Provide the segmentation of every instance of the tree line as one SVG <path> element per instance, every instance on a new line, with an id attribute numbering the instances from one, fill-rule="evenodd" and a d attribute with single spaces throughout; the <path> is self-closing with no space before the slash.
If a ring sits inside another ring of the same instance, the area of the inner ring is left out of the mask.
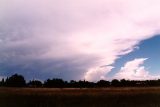
<path id="1" fill-rule="evenodd" d="M 160 79 L 156 80 L 147 80 L 143 81 L 129 80 L 122 79 L 122 80 L 113 79 L 112 81 L 100 80 L 96 82 L 91 82 L 84 80 L 80 80 L 78 81 L 72 80 L 68 82 L 69 81 L 65 81 L 62 79 L 55 78 L 51 79 L 48 79 L 43 82 L 38 80 L 31 80 L 28 82 L 26 82 L 26 81 L 22 75 L 15 74 L 11 76 L 6 78 L 7 79 L 2 79 L 0 82 L 0 87 L 23 87 L 40 88 L 72 88 L 98 88 L 115 87 L 145 87 L 160 86 Z"/>

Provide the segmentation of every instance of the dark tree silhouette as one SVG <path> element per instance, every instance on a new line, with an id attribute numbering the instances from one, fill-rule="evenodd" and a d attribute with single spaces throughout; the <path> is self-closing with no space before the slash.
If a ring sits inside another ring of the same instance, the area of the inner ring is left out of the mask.
<path id="1" fill-rule="evenodd" d="M 101 80 L 96 83 L 96 87 L 109 87 L 110 86 L 110 82 L 105 80 Z"/>
<path id="2" fill-rule="evenodd" d="M 120 86 L 124 87 L 128 85 L 129 85 L 127 81 L 128 80 L 123 79 L 121 80 L 120 81 Z"/>
<path id="3" fill-rule="evenodd" d="M 74 80 L 71 80 L 69 84 L 67 85 L 71 88 L 78 87 L 78 83 Z"/>
<path id="4" fill-rule="evenodd" d="M 78 88 L 86 88 L 87 86 L 86 85 L 86 81 L 85 80 L 83 81 L 82 80 L 78 81 L 77 85 L 78 83 Z"/>
<path id="5" fill-rule="evenodd" d="M 42 87 L 43 85 L 41 81 L 37 80 L 31 80 L 33 81 L 28 81 L 30 82 L 26 85 L 29 87 L 37 88 L 38 87 Z"/>
<path id="6" fill-rule="evenodd" d="M 5 85 L 5 81 L 4 78 L 3 78 L 0 83 L 0 86 L 4 86 Z"/>
<path id="7" fill-rule="evenodd" d="M 111 82 L 111 86 L 118 87 L 120 86 L 120 84 L 119 80 L 115 79 L 114 78 Z"/>
<path id="8" fill-rule="evenodd" d="M 29 81 L 26 85 L 26 82 L 23 76 L 21 75 L 15 74 L 10 77 L 7 77 L 5 81 L 5 79 L 2 79 L 0 82 L 0 86 L 3 87 L 32 87 L 36 88 L 38 87 L 55 88 L 98 88 L 115 87 L 150 87 L 154 86 L 155 87 L 159 87 L 160 85 L 160 79 L 158 80 L 147 80 L 143 81 L 133 80 L 127 80 L 123 79 L 119 81 L 120 80 L 114 79 L 111 81 L 101 80 L 95 83 L 96 82 L 91 82 L 84 80 L 74 81 L 76 80 L 71 80 L 70 82 L 64 81 L 61 79 L 47 79 L 43 84 L 41 81 L 35 80 Z"/>
<path id="9" fill-rule="evenodd" d="M 26 86 L 26 82 L 23 76 L 21 75 L 15 74 L 10 77 L 6 79 L 5 86 L 12 87 L 25 87 Z"/>
<path id="10" fill-rule="evenodd" d="M 44 82 L 44 86 L 46 87 L 59 88 L 63 88 L 65 86 L 65 82 L 61 79 L 51 79 L 53 80 L 48 79 L 48 80 Z"/>

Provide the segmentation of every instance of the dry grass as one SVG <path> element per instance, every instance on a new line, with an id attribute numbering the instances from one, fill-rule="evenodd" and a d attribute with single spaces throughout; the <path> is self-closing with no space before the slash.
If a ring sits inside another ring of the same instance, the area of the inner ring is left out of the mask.
<path id="1" fill-rule="evenodd" d="M 134 88 L 111 88 L 91 89 L 76 89 L 72 88 L 68 89 L 64 88 L 65 89 L 39 88 L 0 88 L 0 107 L 160 107 L 160 88 L 158 87 L 137 88 L 132 87 Z"/>

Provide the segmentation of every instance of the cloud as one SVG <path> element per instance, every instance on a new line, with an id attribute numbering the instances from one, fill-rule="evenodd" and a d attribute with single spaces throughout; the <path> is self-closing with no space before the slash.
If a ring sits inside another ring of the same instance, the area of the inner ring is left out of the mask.
<path id="1" fill-rule="evenodd" d="M 145 80 L 154 79 L 158 79 L 160 76 L 153 76 L 148 73 L 150 72 L 146 70 L 144 66 L 142 66 L 147 59 L 148 58 L 137 58 L 139 59 L 135 59 L 131 61 L 126 62 L 124 66 L 122 67 L 121 67 L 120 71 L 116 74 L 115 74 L 114 78 L 121 79 L 136 80 Z"/>
<path id="2" fill-rule="evenodd" d="M 109 66 L 106 67 L 104 66 L 100 67 L 99 67 L 88 70 L 88 73 L 87 71 L 85 75 L 85 79 L 86 79 L 90 81 L 93 81 L 93 77 L 94 79 L 94 81 L 102 80 L 102 79 L 106 79 L 106 75 L 107 75 L 109 71 L 110 71 L 115 67 Z M 107 71 L 108 71 L 108 72 L 107 73 Z"/>
<path id="3" fill-rule="evenodd" d="M 140 41 L 152 37 L 154 34 L 159 33 L 160 23 L 159 19 L 160 15 L 159 7 L 160 1 L 158 0 L 136 0 L 132 1 L 126 0 L 103 0 L 99 1 L 95 0 L 58 0 L 60 1 L 52 0 L 27 0 L 29 1 L 21 0 L 1 0 L 0 7 L 0 47 L 0 66 L 2 70 L 1 75 L 7 75 L 13 72 L 13 68 L 16 71 L 26 75 L 28 71 L 28 75 L 37 74 L 39 78 L 42 76 L 46 77 L 53 76 L 57 76 L 55 73 L 55 65 L 61 65 L 58 70 L 61 72 L 60 75 L 65 78 L 66 74 L 71 79 L 75 78 L 79 79 L 96 80 L 106 76 L 111 71 L 112 65 L 118 58 L 135 50 Z M 103 69 L 100 67 L 106 65 Z"/>

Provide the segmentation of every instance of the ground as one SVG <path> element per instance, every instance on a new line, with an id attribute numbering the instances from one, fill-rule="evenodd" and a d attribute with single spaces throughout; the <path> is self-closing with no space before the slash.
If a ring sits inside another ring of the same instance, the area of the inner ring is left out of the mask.
<path id="1" fill-rule="evenodd" d="M 139 87 L 121 88 L 115 87 L 117 88 L 108 88 L 88 89 L 76 89 L 72 88 L 68 89 L 64 88 L 59 89 L 51 88 L 0 88 L 0 107 L 160 107 L 160 87 Z"/>

